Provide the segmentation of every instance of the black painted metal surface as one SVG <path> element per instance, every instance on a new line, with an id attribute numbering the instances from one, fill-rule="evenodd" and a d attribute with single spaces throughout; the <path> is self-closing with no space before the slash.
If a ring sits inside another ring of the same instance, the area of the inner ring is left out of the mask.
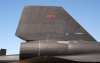
<path id="1" fill-rule="evenodd" d="M 6 55 L 6 49 L 1 49 L 0 52 L 0 57 L 2 55 Z"/>
<path id="2" fill-rule="evenodd" d="M 55 56 L 55 57 L 63 59 L 62 58 L 64 59 L 76 61 L 81 62 L 100 62 L 100 53 L 96 53 L 90 54 L 91 53 L 87 54 L 83 54 L 75 55 L 71 55 L 59 56 Z"/>
<path id="3" fill-rule="evenodd" d="M 20 20 L 16 33 L 16 37 L 17 36 L 22 39 L 25 40 L 47 40 L 45 39 L 49 40 L 53 40 L 51 39 L 56 40 L 80 40 L 95 41 L 95 40 L 85 29 L 81 27 L 81 25 L 76 22 L 75 19 L 72 18 L 62 7 L 52 6 L 25 6 Z"/>
<path id="4" fill-rule="evenodd" d="M 67 56 L 74 55 L 72 56 L 77 55 L 88 54 L 99 53 L 100 53 L 100 43 L 91 41 L 63 41 L 49 40 L 41 40 L 39 41 L 32 41 L 24 43 L 21 44 L 20 55 L 20 59 L 22 60 L 30 58 L 40 57 L 43 56 L 62 56 L 63 55 L 64 56 L 69 55 Z"/>
<path id="5" fill-rule="evenodd" d="M 6 62 L 10 62 L 8 63 L 13 62 L 19 61 L 19 54 L 15 54 L 13 55 L 6 55 L 0 56 L 0 61 Z"/>
<path id="6" fill-rule="evenodd" d="M 30 62 L 32 61 L 31 58 L 38 58 L 43 57 L 50 56 L 54 57 L 58 59 L 59 58 L 66 59 L 74 61 L 85 62 L 100 62 L 100 43 L 95 40 L 88 32 L 69 15 L 62 7 L 52 6 L 25 6 L 19 23 L 18 26 L 16 33 L 16 37 L 17 36 L 22 39 L 27 41 L 25 43 L 21 43 L 20 52 L 20 54 L 18 55 L 4 55 L 4 50 L 2 53 L 0 50 L 0 54 L 3 56 L 0 56 L 0 61 L 13 62 L 17 62 L 15 61 L 30 59 L 29 61 Z M 23 61 L 21 62 L 23 63 Z M 18 63 L 20 63 L 19 61 Z"/>
<path id="7" fill-rule="evenodd" d="M 40 41 L 34 41 L 23 43 L 21 45 L 20 54 L 20 58 L 21 60 L 35 57 L 44 56 L 49 56 L 62 55 L 63 54 L 64 55 L 68 53 L 68 48 L 67 50 L 68 46 L 67 44 L 61 44 L 59 43 L 55 40 L 42 40 Z"/>

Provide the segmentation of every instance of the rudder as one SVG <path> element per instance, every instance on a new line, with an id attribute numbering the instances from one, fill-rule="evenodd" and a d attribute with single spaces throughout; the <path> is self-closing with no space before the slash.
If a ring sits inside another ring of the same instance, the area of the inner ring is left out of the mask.
<path id="1" fill-rule="evenodd" d="M 1 49 L 0 52 L 0 57 L 2 55 L 6 55 L 6 49 Z"/>

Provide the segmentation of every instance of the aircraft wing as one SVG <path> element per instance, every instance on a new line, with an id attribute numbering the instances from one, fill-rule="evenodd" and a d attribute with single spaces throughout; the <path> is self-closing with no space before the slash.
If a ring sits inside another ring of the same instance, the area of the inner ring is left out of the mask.
<path id="1" fill-rule="evenodd" d="M 66 62 L 64 63 L 71 62 L 100 62 L 100 54 L 98 53 L 96 54 L 86 54 L 74 55 L 60 56 L 45 56 L 33 58 L 28 59 L 16 62 L 17 63 L 33 63 L 31 62 L 37 63 L 45 62 L 49 63 L 47 62 L 52 63 L 62 63 Z"/>
<path id="2" fill-rule="evenodd" d="M 0 60 L 1 62 L 0 63 L 6 62 L 10 63 L 8 62 L 12 63 L 18 61 L 19 61 L 19 55 L 17 54 L 13 55 L 6 55 L 0 56 Z"/>
<path id="3" fill-rule="evenodd" d="M 62 56 L 56 56 L 54 57 L 65 59 L 74 61 L 83 62 L 100 62 L 100 53 L 96 53 L 98 54 L 86 54 L 74 55 Z"/>
<path id="4" fill-rule="evenodd" d="M 1 62 L 0 63 L 8 63 L 6 62 L 11 63 L 15 63 L 13 62 L 20 63 L 32 63 L 32 62 L 36 63 L 37 61 L 37 63 L 42 62 L 52 62 L 52 61 L 56 63 L 57 62 L 58 63 L 59 61 L 59 63 L 63 61 L 64 62 L 100 62 L 100 53 L 96 53 L 98 54 L 87 54 L 73 55 L 59 56 L 44 56 L 32 58 L 20 61 L 19 60 L 19 55 L 12 55 L 4 56 L 0 56 L 0 60 Z M 1 60 L 1 58 L 2 58 L 2 59 Z"/>

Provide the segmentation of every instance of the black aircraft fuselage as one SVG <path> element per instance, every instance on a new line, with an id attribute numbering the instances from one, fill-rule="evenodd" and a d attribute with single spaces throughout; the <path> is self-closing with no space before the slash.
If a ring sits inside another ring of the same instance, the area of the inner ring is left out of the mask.
<path id="1" fill-rule="evenodd" d="M 21 18 L 16 32 L 16 36 L 27 42 L 25 42 L 21 43 L 20 52 L 19 54 L 15 55 L 4 55 L 0 56 L 0 61 L 9 62 L 14 62 L 28 59 L 35 58 L 43 57 L 48 56 L 63 59 L 75 61 L 82 62 L 100 62 L 100 43 L 95 40 L 82 26 L 65 11 L 62 7 L 52 6 L 25 6 L 23 10 Z"/>

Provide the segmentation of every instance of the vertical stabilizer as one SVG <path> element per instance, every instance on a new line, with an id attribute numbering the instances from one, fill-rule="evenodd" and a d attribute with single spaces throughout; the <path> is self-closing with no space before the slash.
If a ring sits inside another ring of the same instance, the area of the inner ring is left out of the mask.
<path id="1" fill-rule="evenodd" d="M 6 55 L 6 49 L 1 49 L 0 52 L 0 57 L 2 55 Z"/>
<path id="2" fill-rule="evenodd" d="M 92 41 L 96 41 L 81 25 L 70 15 L 61 7 L 55 6 L 25 6 L 20 20 L 16 33 L 16 37 L 17 36 L 22 39 L 25 40 L 31 41 L 32 40 L 56 40 L 61 41 L 76 40 Z"/>

